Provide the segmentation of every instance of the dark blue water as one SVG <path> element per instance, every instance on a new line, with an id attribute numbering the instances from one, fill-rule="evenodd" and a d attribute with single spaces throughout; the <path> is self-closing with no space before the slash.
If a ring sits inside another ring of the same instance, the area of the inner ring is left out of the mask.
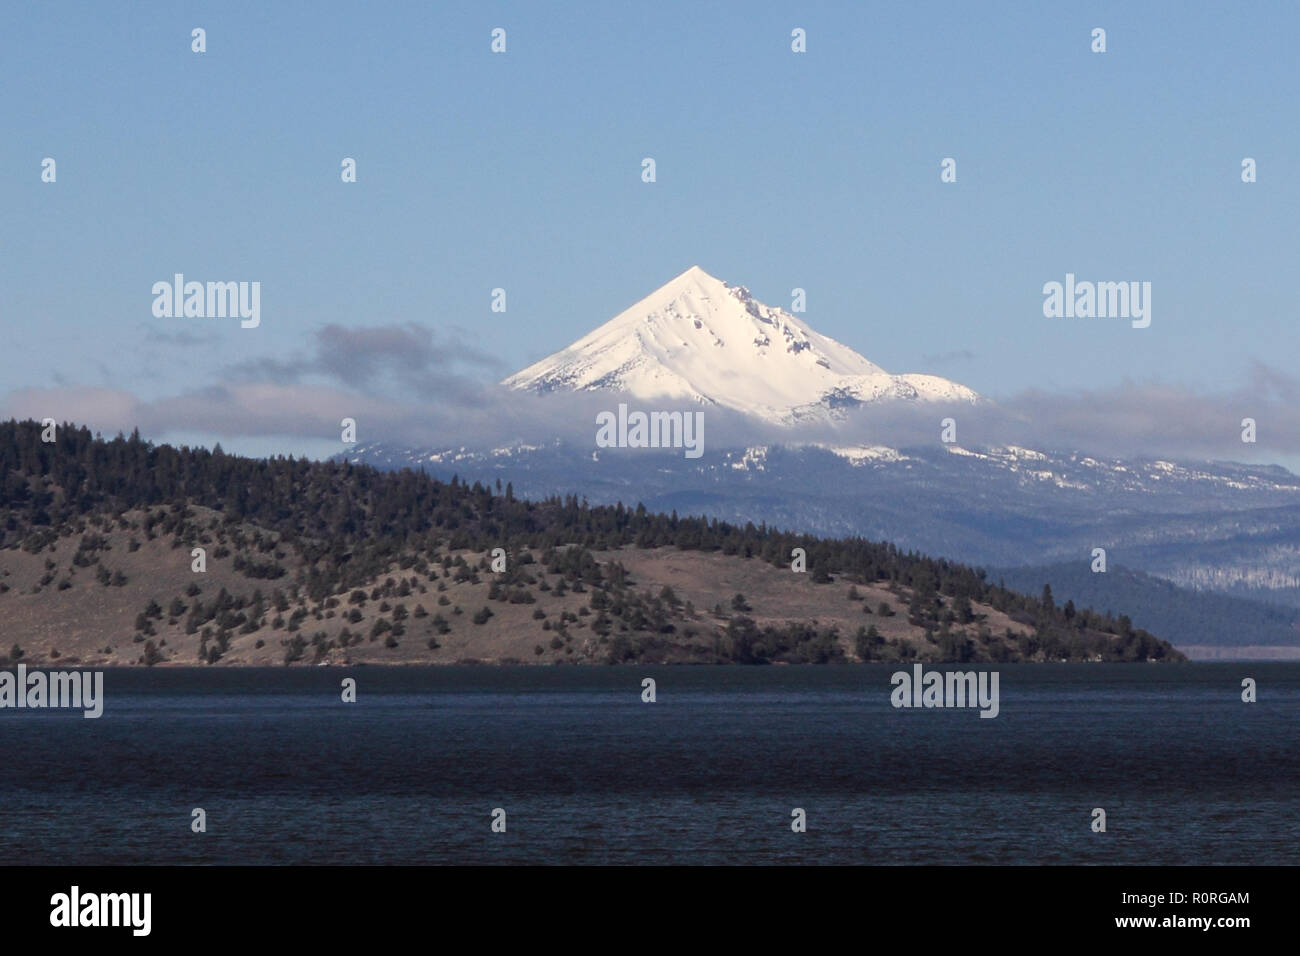
<path id="1" fill-rule="evenodd" d="M 1300 664 L 1078 665 L 1001 665 L 1001 715 L 981 720 L 974 710 L 894 710 L 889 702 L 891 666 L 626 668 L 164 669 L 107 671 L 105 716 L 95 721 L 68 712 L 0 710 L 0 863 L 669 863 L 1300 863 Z M 1242 704 L 1239 683 L 1247 675 L 1259 683 L 1259 703 Z M 345 675 L 358 679 L 358 702 L 341 703 L 339 685 Z M 641 678 L 657 679 L 658 702 L 641 702 Z M 208 833 L 191 833 L 191 809 L 206 810 Z M 1107 810 L 1107 833 L 1090 831 L 1093 807 Z M 807 811 L 807 833 L 789 828 L 795 806 Z M 490 814 L 505 808 L 507 832 L 491 833 Z"/>

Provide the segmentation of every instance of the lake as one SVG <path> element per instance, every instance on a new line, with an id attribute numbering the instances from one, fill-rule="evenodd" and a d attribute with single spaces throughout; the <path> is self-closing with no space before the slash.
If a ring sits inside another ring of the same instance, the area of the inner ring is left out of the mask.
<path id="1" fill-rule="evenodd" d="M 287 863 L 418 864 L 441 863 L 1300 864 L 1300 663 L 995 665 L 1000 675 L 1000 713 L 984 720 L 975 709 L 895 709 L 890 702 L 892 665 L 825 667 L 476 667 L 247 669 L 166 668 L 106 670 L 103 717 L 89 721 L 78 711 L 0 710 L 0 862 L 7 864 Z M 1258 681 L 1258 703 L 1241 701 L 1243 677 Z M 192 809 L 205 810 L 207 833 L 191 833 Z M 357 701 L 341 701 L 340 681 L 357 680 Z M 807 832 L 791 832 L 792 809 L 805 810 Z M 1107 832 L 1092 832 L 1092 810 L 1105 809 Z M 644 677 L 656 680 L 656 702 L 641 701 Z M 493 809 L 505 810 L 506 832 L 491 830 Z"/>

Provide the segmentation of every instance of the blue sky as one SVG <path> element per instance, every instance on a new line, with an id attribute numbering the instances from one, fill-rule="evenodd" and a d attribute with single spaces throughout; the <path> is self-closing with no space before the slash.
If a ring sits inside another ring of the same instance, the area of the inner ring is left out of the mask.
<path id="1" fill-rule="evenodd" d="M 92 388 L 154 404 L 219 386 L 261 364 L 312 355 L 322 327 L 426 326 L 457 360 L 432 374 L 489 382 L 565 345 L 693 264 L 787 308 L 793 286 L 807 289 L 809 323 L 892 371 L 933 371 L 1001 400 L 1032 390 L 1101 394 L 1131 385 L 1248 396 L 1261 363 L 1294 374 L 1295 338 L 1300 76 L 1293 44 L 1300 22 L 1295 4 L 779 3 L 52 4 L 11 12 L 0 35 L 0 195 L 6 251 L 0 258 L 0 415 L 59 400 L 59 390 Z M 263 324 L 253 331 L 223 319 L 154 319 L 151 286 L 178 271 L 195 280 L 260 280 Z M 1043 318 L 1041 287 L 1070 271 L 1082 278 L 1152 282 L 1152 324 Z M 193 401 L 174 415 L 149 419 L 169 435 L 241 437 L 238 422 L 213 423 Z M 243 436 L 250 450 L 307 450 L 318 439 L 287 426 L 283 435 Z M 358 160 L 358 183 L 340 183 L 342 157 Z M 491 28 L 507 29 L 507 53 L 489 52 Z M 957 159 L 958 182 L 939 182 L 942 158 Z M 492 288 L 507 288 L 508 312 L 489 311 Z M 1256 158 L 1259 182 L 1241 183 L 1240 161 Z M 207 53 L 190 52 L 191 28 L 207 30 Z M 807 30 L 807 54 L 790 52 L 792 28 Z M 1092 28 L 1106 28 L 1108 52 L 1090 52 Z M 43 157 L 57 160 L 57 183 L 39 181 Z M 640 161 L 655 157 L 658 182 L 641 183 Z"/>

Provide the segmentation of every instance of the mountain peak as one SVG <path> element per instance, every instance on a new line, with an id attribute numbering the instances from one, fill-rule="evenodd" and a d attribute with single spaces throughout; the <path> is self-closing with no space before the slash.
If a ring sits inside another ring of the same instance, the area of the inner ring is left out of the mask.
<path id="1" fill-rule="evenodd" d="M 538 392 L 618 390 L 642 399 L 687 400 L 730 408 L 765 421 L 790 424 L 803 420 L 834 417 L 848 407 L 890 399 L 917 401 L 974 401 L 979 396 L 963 386 L 929 375 L 891 375 L 850 348 L 819 333 L 790 312 L 758 302 L 745 287 L 728 284 L 694 265 L 566 348 L 514 374 L 502 383 L 508 387 Z"/>

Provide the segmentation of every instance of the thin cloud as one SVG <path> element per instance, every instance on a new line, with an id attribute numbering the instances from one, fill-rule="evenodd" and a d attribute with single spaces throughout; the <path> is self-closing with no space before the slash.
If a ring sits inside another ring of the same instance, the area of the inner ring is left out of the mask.
<path id="1" fill-rule="evenodd" d="M 213 333 L 198 333 L 185 329 L 178 331 L 169 331 L 149 323 L 141 323 L 140 327 L 146 331 L 151 340 L 163 346 L 181 348 L 189 348 L 208 345 L 217 341 L 218 337 Z"/>
<path id="2" fill-rule="evenodd" d="M 326 441 L 338 436 L 343 417 L 357 420 L 359 441 L 389 440 L 413 447 L 491 447 L 518 441 L 538 444 L 558 440 L 590 446 L 598 412 L 615 408 L 620 400 L 641 408 L 700 410 L 701 406 L 639 400 L 609 392 L 536 395 L 513 391 L 483 380 L 489 371 L 496 377 L 500 360 L 467 341 L 469 333 L 438 332 L 413 324 L 356 329 L 327 325 L 316 334 L 311 356 L 257 360 L 226 368 L 219 383 L 147 401 L 122 388 L 73 386 L 56 380 L 56 387 L 18 389 L 0 398 L 0 416 L 78 422 L 109 433 L 138 427 L 147 434 L 203 433 L 227 436 L 283 436 Z M 1196 393 L 1184 386 L 1127 382 L 1111 389 L 1063 393 L 1032 389 L 990 403 L 946 405 L 881 404 L 854 410 L 838 422 L 787 428 L 761 424 L 714 406 L 704 406 L 706 448 L 815 442 L 906 447 L 938 442 L 941 418 L 952 417 L 957 424 L 957 443 L 967 448 L 1006 445 L 1106 456 L 1254 460 L 1300 456 L 1300 379 L 1288 371 L 1257 361 L 1239 388 L 1215 394 Z M 1254 445 L 1242 442 L 1243 418 L 1256 422 Z"/>
<path id="3" fill-rule="evenodd" d="M 316 377 L 362 392 L 413 395 L 423 398 L 439 398 L 462 404 L 480 401 L 482 384 L 463 369 L 500 372 L 505 366 L 499 358 L 468 343 L 469 332 L 454 327 L 442 333 L 415 323 L 348 329 L 333 323 L 316 331 L 312 354 L 292 356 L 284 359 L 261 358 L 228 366 L 222 373 L 222 380 L 240 383 L 271 382 L 290 385 Z"/>

